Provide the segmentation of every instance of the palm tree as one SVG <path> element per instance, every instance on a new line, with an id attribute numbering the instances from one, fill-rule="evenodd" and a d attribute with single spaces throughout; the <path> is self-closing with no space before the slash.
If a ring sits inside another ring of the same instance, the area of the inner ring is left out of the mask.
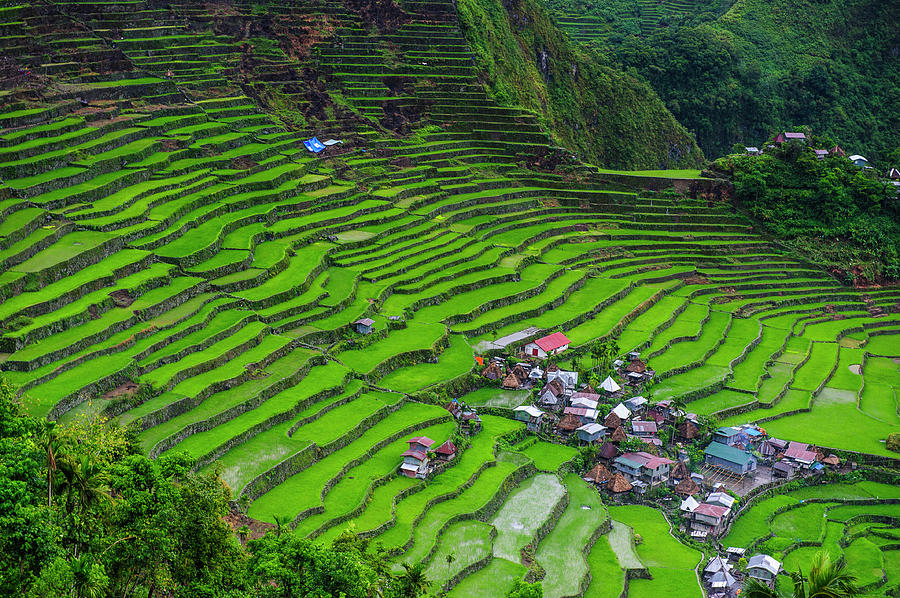
<path id="1" fill-rule="evenodd" d="M 47 477 L 48 487 L 48 507 L 52 504 L 53 485 L 53 477 L 56 473 L 58 469 L 57 459 L 61 452 L 61 444 L 56 432 L 56 421 L 44 421 L 41 431 L 41 442 L 46 452 Z"/>
<path id="2" fill-rule="evenodd" d="M 276 527 L 276 536 L 280 537 L 283 530 L 291 521 L 291 517 L 288 515 L 274 515 L 274 520 Z"/>
<path id="3" fill-rule="evenodd" d="M 87 455 L 82 455 L 78 457 L 73 456 L 58 460 L 59 469 L 63 472 L 64 477 L 63 486 L 58 489 L 66 492 L 66 509 L 70 514 L 77 505 L 83 512 L 110 498 L 108 482 L 109 477 L 99 464 Z"/>
<path id="4" fill-rule="evenodd" d="M 405 598 L 416 598 L 426 593 L 430 584 L 425 575 L 422 563 L 418 563 L 414 565 L 407 563 L 403 563 L 404 572 L 400 577 L 400 594 Z"/>
<path id="5" fill-rule="evenodd" d="M 804 577 L 802 570 L 790 573 L 793 583 L 793 591 L 788 594 L 783 594 L 754 579 L 750 579 L 744 586 L 742 595 L 746 598 L 849 598 L 861 594 L 856 577 L 844 571 L 844 564 L 832 561 L 828 551 L 818 551 L 811 561 L 809 574 Z"/>

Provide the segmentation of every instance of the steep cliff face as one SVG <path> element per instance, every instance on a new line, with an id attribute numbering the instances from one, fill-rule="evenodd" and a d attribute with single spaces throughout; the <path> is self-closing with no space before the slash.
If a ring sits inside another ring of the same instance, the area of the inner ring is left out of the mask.
<path id="1" fill-rule="evenodd" d="M 695 0 L 691 2 L 635 0 L 542 0 L 568 35 L 601 54 L 606 64 L 636 74 L 649 82 L 678 120 L 690 130 L 708 158 L 727 154 L 735 143 L 758 145 L 776 130 L 808 124 L 814 131 L 840 141 L 844 147 L 878 161 L 900 146 L 900 129 L 895 125 L 900 103 L 900 2 L 873 0 Z"/>
<path id="2" fill-rule="evenodd" d="M 688 167 L 702 162 L 703 156 L 690 134 L 673 117 L 650 86 L 625 73 L 603 65 L 589 49 L 576 46 L 556 26 L 543 6 L 536 0 L 458 0 L 460 24 L 474 52 L 473 60 L 480 70 L 483 81 L 500 103 L 525 107 L 538 113 L 555 142 L 573 150 L 584 160 L 604 166 L 635 169 Z"/>

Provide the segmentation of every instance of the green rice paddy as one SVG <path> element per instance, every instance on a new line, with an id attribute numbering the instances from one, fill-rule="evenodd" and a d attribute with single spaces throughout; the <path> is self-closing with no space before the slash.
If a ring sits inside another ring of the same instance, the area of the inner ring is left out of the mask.
<path id="1" fill-rule="evenodd" d="M 0 98 L 0 366 L 30 412 L 65 422 L 80 414 L 102 414 L 132 427 L 147 454 L 186 452 L 201 471 L 218 471 L 251 516 L 269 523 L 284 515 L 293 533 L 327 543 L 350 527 L 390 549 L 394 565 L 421 561 L 430 580 L 453 596 L 501 596 L 529 572 L 523 549 L 544 569 L 544 595 L 620 596 L 627 569 L 647 569 L 653 579 L 630 580 L 628 597 L 700 595 L 694 571 L 701 555 L 674 538 L 662 512 L 641 506 L 606 507 L 599 494 L 568 469 L 578 449 L 544 441 L 506 442 L 524 426 L 510 417 L 532 394 L 481 383 L 478 348 L 530 327 L 566 333 L 572 346 L 562 359 L 588 365 L 592 343 L 615 335 L 623 352 L 639 349 L 658 379 L 644 391 L 651 399 L 684 398 L 689 410 L 734 424 L 765 419 L 768 432 L 792 440 L 889 457 L 883 439 L 900 429 L 900 324 L 868 314 L 862 291 L 846 288 L 751 232 L 727 205 L 654 193 L 660 179 L 700 179 L 700 171 L 612 171 L 566 163 L 551 171 L 531 168 L 553 146 L 535 115 L 497 104 L 481 85 L 450 2 L 403 3 L 411 18 L 391 34 L 365 30 L 355 13 L 328 2 L 328 15 L 345 44 L 316 39 L 313 50 L 337 98 L 321 112 L 290 108 L 273 118 L 233 77 L 246 41 L 181 18 L 182 6 L 128 9 L 149 24 L 170 10 L 166 37 L 140 25 L 116 43 L 129 75 L 108 60 L 111 33 L 127 12 L 99 10 L 91 3 L 61 2 L 59 48 L 74 44 L 88 57 L 73 70 L 39 30 L 28 31 L 36 52 L 22 58 L 62 85 L 47 90 L 53 109 L 31 99 Z M 872 514 L 895 518 L 895 505 L 854 505 L 853 498 L 898 498 L 892 489 L 860 481 L 763 500 L 739 518 L 726 540 L 735 546 L 759 543 L 797 561 L 805 553 L 788 549 L 796 538 L 838 547 L 861 579 L 897 578 L 900 562 L 889 541 L 894 525 L 874 525 L 845 545 L 832 537 Z M 441 444 L 459 431 L 443 404 L 451 397 L 482 409 L 483 430 L 427 482 L 397 475 L 407 439 L 424 434 Z M 286 56 L 265 56 L 266 84 L 287 103 L 306 101 L 291 86 L 301 85 L 304 64 Z M 394 134 L 384 123 L 384 100 L 395 92 L 411 119 L 412 135 Z M 287 23 L 324 14 L 312 2 L 270 9 Z M 314 135 L 346 142 L 314 156 L 301 143 Z M 891 287 L 871 294 L 872 305 L 889 308 L 900 296 Z M 385 77 L 418 82 L 401 90 L 388 89 Z M 356 331 L 354 321 L 372 318 L 372 335 Z M 250 21 L 260 15 L 238 2 L 235 9 Z M 293 112 L 310 116 L 284 127 L 282 118 Z M 823 499 L 779 514 L 777 508 Z M 370 51 L 386 59 L 371 69 Z"/>

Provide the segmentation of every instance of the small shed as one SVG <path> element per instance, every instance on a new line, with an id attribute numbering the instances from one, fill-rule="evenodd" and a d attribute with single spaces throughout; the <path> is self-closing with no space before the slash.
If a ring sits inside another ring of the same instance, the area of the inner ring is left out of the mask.
<path id="1" fill-rule="evenodd" d="M 647 404 L 647 399 L 642 396 L 636 396 L 626 400 L 624 403 L 627 408 L 632 412 L 636 412 L 644 408 Z"/>
<path id="2" fill-rule="evenodd" d="M 618 473 L 612 478 L 612 482 L 608 484 L 608 488 L 614 493 L 620 493 L 632 490 L 633 486 L 622 474 Z"/>
<path id="3" fill-rule="evenodd" d="M 375 322 L 370 318 L 363 318 L 354 322 L 353 325 L 357 333 L 364 334 L 371 334 L 374 330 L 374 326 Z"/>
<path id="4" fill-rule="evenodd" d="M 700 486 L 689 477 L 684 479 L 683 479 L 676 485 L 674 489 L 677 494 L 688 497 L 699 493 L 701 490 Z"/>
<path id="5" fill-rule="evenodd" d="M 868 160 L 864 156 L 856 154 L 849 156 L 849 160 L 856 166 L 860 168 L 864 168 L 868 166 Z"/>
<path id="6" fill-rule="evenodd" d="M 614 443 L 623 442 L 627 440 L 627 436 L 625 432 L 623 427 L 620 426 L 614 429 L 612 433 L 609 436 L 609 441 Z"/>
<path id="7" fill-rule="evenodd" d="M 632 414 L 630 410 L 622 403 L 618 403 L 611 411 L 611 413 L 615 413 L 622 421 L 624 421 L 630 418 Z"/>
<path id="8" fill-rule="evenodd" d="M 710 493 L 705 502 L 709 504 L 718 505 L 731 509 L 735 503 L 735 499 L 731 496 L 724 492 L 719 491 Z"/>
<path id="9" fill-rule="evenodd" d="M 679 509 L 684 512 L 688 513 L 692 513 L 698 507 L 700 503 L 696 499 L 689 495 L 681 503 Z"/>
<path id="10" fill-rule="evenodd" d="M 620 391 L 621 387 L 609 376 L 600 384 L 600 389 L 607 394 L 611 394 Z"/>
<path id="11" fill-rule="evenodd" d="M 557 428 L 560 433 L 566 435 L 570 434 L 583 425 L 579 417 L 573 414 L 567 414 L 562 417 L 557 425 Z"/>
<path id="12" fill-rule="evenodd" d="M 632 423 L 632 431 L 634 435 L 641 437 L 648 437 L 657 434 L 657 424 L 653 421 L 634 420 Z"/>
<path id="13" fill-rule="evenodd" d="M 612 461 L 617 457 L 619 452 L 617 446 L 611 442 L 607 441 L 601 445 L 598 457 L 607 461 Z"/>
<path id="14" fill-rule="evenodd" d="M 796 132 L 784 131 L 779 133 L 774 137 L 774 142 L 779 145 L 793 141 L 804 143 L 806 142 L 806 135 L 801 132 Z"/>
<path id="15" fill-rule="evenodd" d="M 577 428 L 577 435 L 580 440 L 587 443 L 596 442 L 604 436 L 607 427 L 597 423 L 588 423 Z"/>
<path id="16" fill-rule="evenodd" d="M 492 380 L 500 380 L 503 378 L 504 374 L 502 366 L 496 361 L 491 361 L 491 363 L 482 371 L 481 375 L 486 378 Z"/>
<path id="17" fill-rule="evenodd" d="M 574 371 L 561 370 L 557 368 L 555 371 L 547 371 L 547 378 L 548 382 L 553 381 L 559 381 L 564 389 L 571 389 L 573 392 L 578 383 L 578 373 Z"/>
<path id="18" fill-rule="evenodd" d="M 571 401 L 571 407 L 580 407 L 593 410 L 596 410 L 598 405 L 598 401 L 580 397 L 577 398 L 573 397 Z"/>
<path id="19" fill-rule="evenodd" d="M 601 464 L 598 464 L 588 472 L 583 479 L 589 482 L 599 484 L 605 483 L 611 479 L 613 475 L 606 467 Z"/>
<path id="20" fill-rule="evenodd" d="M 527 423 L 529 430 L 540 425 L 544 417 L 544 412 L 537 408 L 531 405 L 524 405 L 513 409 L 513 413 L 516 419 Z"/>
<path id="21" fill-rule="evenodd" d="M 746 568 L 748 576 L 755 579 L 768 582 L 774 580 L 781 570 L 781 563 L 769 555 L 759 554 L 750 557 Z"/>
<path id="22" fill-rule="evenodd" d="M 507 389 L 518 389 L 521 384 L 517 376 L 513 372 L 509 372 L 503 379 L 501 383 L 501 387 Z"/>
<path id="23" fill-rule="evenodd" d="M 772 473 L 774 477 L 788 478 L 792 477 L 793 473 L 793 468 L 789 462 L 783 461 L 777 461 L 772 467 Z"/>
<path id="24" fill-rule="evenodd" d="M 608 428 L 617 428 L 622 426 L 623 424 L 622 420 L 616 413 L 611 411 L 607 416 L 604 421 L 604 425 Z"/>
<path id="25" fill-rule="evenodd" d="M 453 442 L 448 440 L 434 450 L 436 458 L 443 461 L 450 461 L 454 459 L 457 453 L 457 448 Z"/>

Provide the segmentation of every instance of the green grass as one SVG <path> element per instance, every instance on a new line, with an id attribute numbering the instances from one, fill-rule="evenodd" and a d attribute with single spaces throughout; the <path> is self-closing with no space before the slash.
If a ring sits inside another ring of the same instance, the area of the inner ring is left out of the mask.
<path id="1" fill-rule="evenodd" d="M 445 327 L 441 324 L 426 324 L 410 323 L 409 327 L 391 331 L 387 338 L 378 341 L 363 349 L 354 349 L 341 352 L 336 357 L 353 370 L 363 373 L 369 373 L 379 364 L 389 358 L 407 352 L 423 349 L 430 349 L 445 333 Z"/>
<path id="2" fill-rule="evenodd" d="M 682 544 L 671 535 L 668 523 L 662 513 L 649 507 L 633 505 L 609 508 L 612 519 L 630 527 L 642 540 L 635 548 L 642 564 L 650 570 L 653 580 L 631 580 L 629 587 L 629 595 L 646 596 L 704 596 L 698 584 L 694 570 L 701 560 L 702 554 L 698 551 Z"/>
<path id="3" fill-rule="evenodd" d="M 450 525 L 439 539 L 439 546 L 425 571 L 425 577 L 433 583 L 432 590 L 435 590 L 446 582 L 451 577 L 477 561 L 490 555 L 492 543 L 491 536 L 491 525 L 476 521 L 465 521 Z M 452 556 L 453 560 L 449 565 L 447 561 L 447 556 Z"/>
<path id="4" fill-rule="evenodd" d="M 438 356 L 438 363 L 434 364 L 427 363 L 401 368 L 390 373 L 379 381 L 379 386 L 400 392 L 412 393 L 428 386 L 452 379 L 469 371 L 474 364 L 473 351 L 462 335 L 455 334 L 450 336 L 450 345 Z"/>
<path id="5" fill-rule="evenodd" d="M 491 521 L 497 532 L 493 547 L 493 556 L 517 562 L 520 557 L 520 552 L 530 541 L 532 536 L 547 518 L 549 513 L 566 491 L 556 476 L 552 474 L 540 474 L 523 482 L 517 489 L 513 491 Z"/>
<path id="6" fill-rule="evenodd" d="M 575 448 L 563 445 L 541 441 L 539 441 L 520 451 L 531 459 L 539 471 L 557 472 L 565 463 L 569 461 L 577 455 L 577 451 Z"/>
<path id="7" fill-rule="evenodd" d="M 527 402 L 530 396 L 530 391 L 518 390 L 520 391 L 506 390 L 494 387 L 482 387 L 465 395 L 460 399 L 470 405 L 475 406 L 499 407 L 512 409 Z"/>
<path id="8" fill-rule="evenodd" d="M 546 571 L 546 575 L 542 582 L 547 596 L 560 596 L 577 594 L 580 588 L 580 583 L 587 571 L 587 564 L 581 550 L 594 532 L 609 517 L 596 489 L 586 484 L 577 474 L 568 474 L 564 479 L 569 496 L 569 504 L 557 524 L 548 536 L 541 541 L 535 553 L 536 558 Z"/>
<path id="9" fill-rule="evenodd" d="M 449 595 L 455 598 L 495 598 L 499 596 L 505 596 L 513 587 L 518 580 L 522 580 L 527 572 L 526 568 L 517 562 L 512 562 L 505 559 L 494 558 L 487 567 L 467 577 L 452 590 Z"/>
<path id="10" fill-rule="evenodd" d="M 419 422 L 423 422 L 441 415 L 441 408 L 422 404 L 408 404 L 395 413 L 388 416 L 370 428 L 367 433 L 347 446 L 318 461 L 312 466 L 289 478 L 269 492 L 253 502 L 248 513 L 253 517 L 271 521 L 276 514 L 295 516 L 303 510 L 321 505 L 320 491 L 328 480 L 332 479 L 348 461 L 364 455 L 376 442 Z M 299 436 L 309 436 L 298 431 Z M 397 466 L 401 463 L 398 453 Z"/>
<path id="11" fill-rule="evenodd" d="M 750 509 L 746 511 L 734 522 L 728 535 L 722 539 L 723 545 L 728 546 L 746 547 L 756 539 L 766 536 L 770 533 L 768 520 L 778 508 L 798 503 L 797 497 L 778 495 L 764 500 L 757 503 Z"/>
<path id="12" fill-rule="evenodd" d="M 608 535 L 604 535 L 597 539 L 590 552 L 587 559 L 590 573 L 592 577 L 591 582 L 584 594 L 585 598 L 619 598 L 624 587 L 625 574 L 617 559 L 616 554 L 610 546 Z"/>

